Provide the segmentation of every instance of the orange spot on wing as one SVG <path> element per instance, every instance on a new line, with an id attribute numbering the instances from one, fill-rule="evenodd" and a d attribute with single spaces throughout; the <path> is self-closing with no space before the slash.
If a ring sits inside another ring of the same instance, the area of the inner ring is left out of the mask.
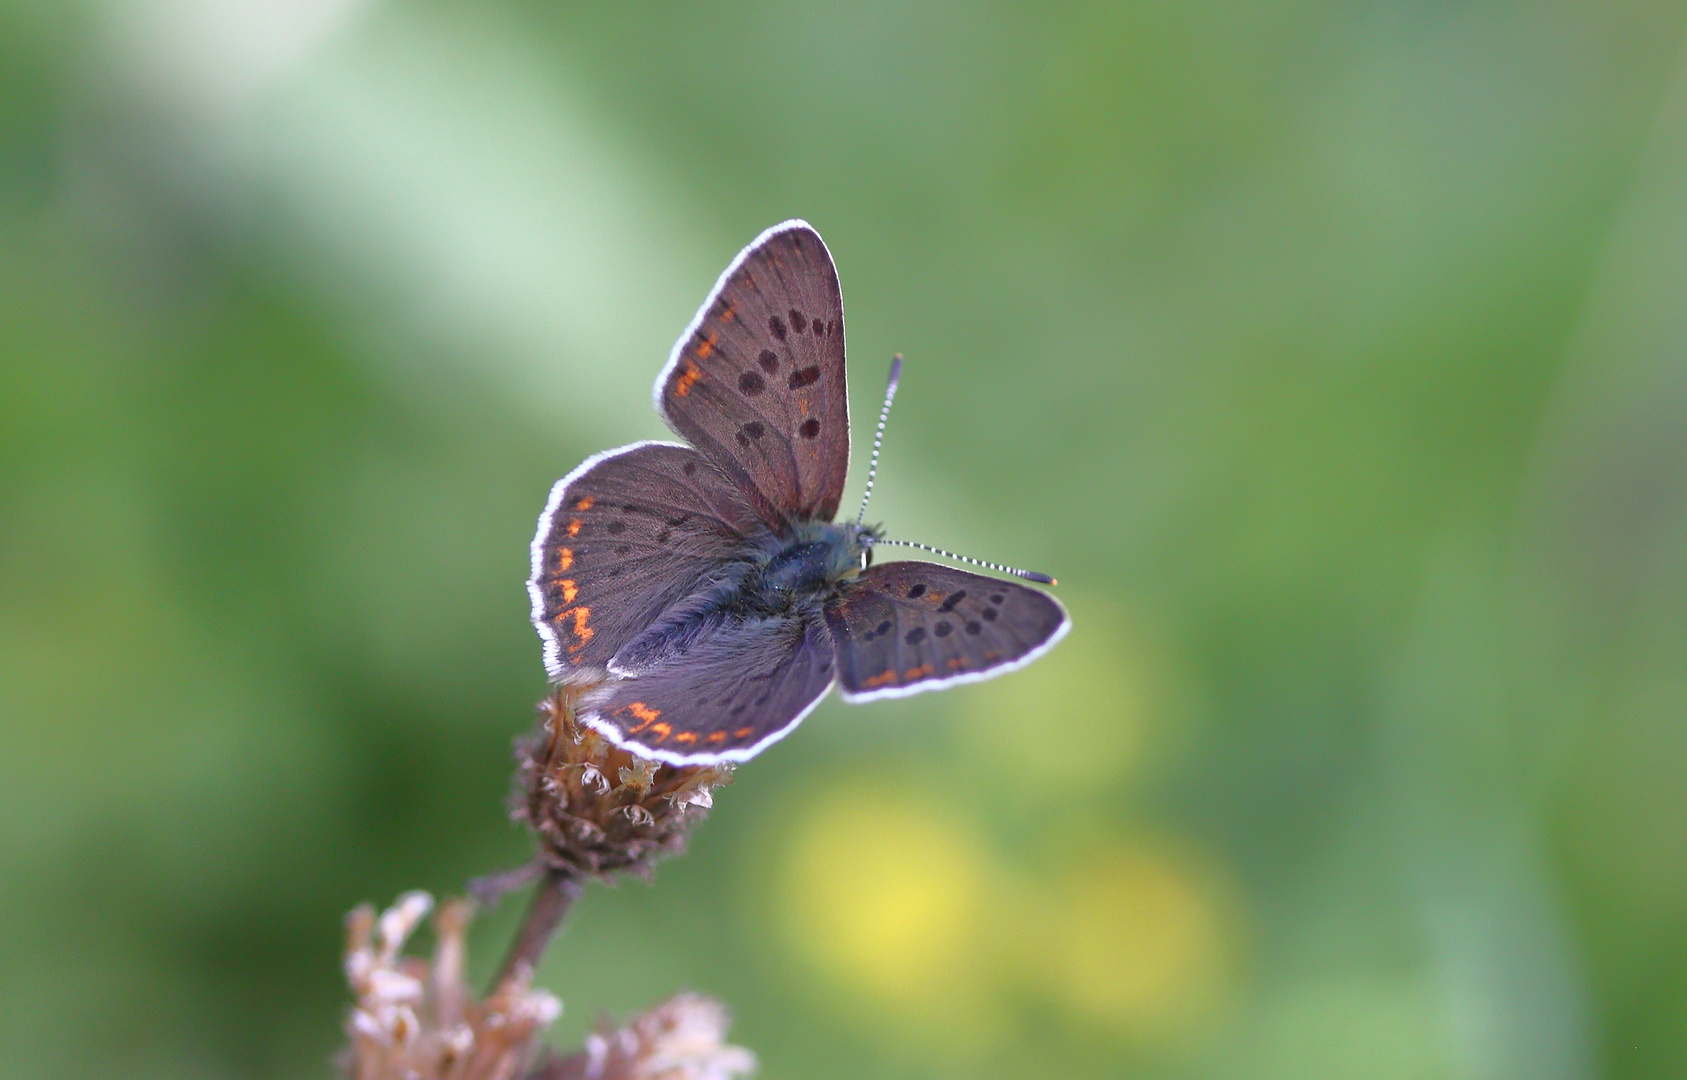
<path id="1" fill-rule="evenodd" d="M 562 579 L 557 584 L 562 588 L 564 602 L 571 603 L 575 600 L 578 590 L 576 586 L 576 582 L 570 579 Z"/>
<path id="2" fill-rule="evenodd" d="M 649 708 L 642 702 L 634 702 L 616 711 L 627 713 L 631 713 L 633 717 L 641 721 L 639 725 L 629 729 L 628 734 L 637 734 L 653 724 L 661 714 L 661 710 Z"/>
<path id="3" fill-rule="evenodd" d="M 579 519 L 572 519 L 566 527 L 566 534 L 571 538 L 576 537 L 581 530 L 582 524 Z"/>
<path id="4" fill-rule="evenodd" d="M 949 669 L 953 670 L 966 667 L 967 663 L 965 659 L 957 657 L 958 658 L 952 658 L 947 661 L 947 665 Z"/>
<path id="5" fill-rule="evenodd" d="M 652 724 L 650 730 L 655 733 L 657 742 L 661 742 L 668 738 L 672 731 L 671 726 L 664 722 L 660 722 Z"/>
<path id="6" fill-rule="evenodd" d="M 575 509 L 583 511 L 591 509 L 594 504 L 594 497 L 590 496 L 586 496 L 577 500 L 574 505 Z"/>
<path id="7" fill-rule="evenodd" d="M 569 647 L 571 652 L 576 652 L 585 646 L 594 636 L 594 631 L 587 625 L 590 615 L 590 607 L 582 605 L 558 613 L 553 621 L 560 625 L 572 618 L 572 635 L 577 642 Z"/>
<path id="8" fill-rule="evenodd" d="M 696 347 L 696 355 L 698 359 L 706 359 L 714 352 L 718 342 L 718 333 L 711 331 L 706 336 Z"/>
<path id="9" fill-rule="evenodd" d="M 713 742 L 721 742 L 726 739 L 727 733 L 723 730 L 717 730 L 708 735 L 708 741 Z"/>
<path id="10" fill-rule="evenodd" d="M 928 663 L 905 671 L 903 676 L 905 680 L 912 680 L 926 677 L 933 674 L 935 670 L 932 665 Z"/>
<path id="11" fill-rule="evenodd" d="M 863 681 L 862 685 L 866 688 L 874 688 L 894 683 L 898 681 L 897 673 L 893 670 L 888 670 L 878 675 L 869 678 Z"/>
<path id="12" fill-rule="evenodd" d="M 695 743 L 698 737 L 696 733 L 690 732 L 683 732 L 674 736 L 675 741 L 680 743 L 691 744 Z"/>
<path id="13" fill-rule="evenodd" d="M 745 738 L 752 734 L 754 729 L 747 726 L 737 729 L 734 733 L 734 738 Z"/>
<path id="14" fill-rule="evenodd" d="M 725 302 L 718 316 L 722 321 L 735 317 L 735 309 L 733 303 Z"/>
<path id="15" fill-rule="evenodd" d="M 572 565 L 574 557 L 573 551 L 567 547 L 562 547 L 558 549 L 556 570 L 559 572 L 564 572 L 570 569 Z"/>
<path id="16" fill-rule="evenodd" d="M 701 376 L 701 371 L 694 365 L 688 362 L 675 384 L 674 391 L 677 396 L 684 397 L 688 395 L 693 385 Z"/>

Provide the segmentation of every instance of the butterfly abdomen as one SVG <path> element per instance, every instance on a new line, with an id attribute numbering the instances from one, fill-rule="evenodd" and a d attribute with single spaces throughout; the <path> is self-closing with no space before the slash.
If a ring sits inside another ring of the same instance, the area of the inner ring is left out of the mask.
<path id="1" fill-rule="evenodd" d="M 684 654 L 695 640 L 713 626 L 742 615 L 743 583 L 753 572 L 749 563 L 734 563 L 726 567 L 695 592 L 669 607 L 658 619 L 617 651 L 607 664 L 611 673 L 620 677 L 632 677 L 642 674 Z"/>

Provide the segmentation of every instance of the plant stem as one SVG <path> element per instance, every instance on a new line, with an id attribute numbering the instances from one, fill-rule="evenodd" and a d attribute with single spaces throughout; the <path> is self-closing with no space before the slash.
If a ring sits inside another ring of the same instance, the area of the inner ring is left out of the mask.
<path id="1" fill-rule="evenodd" d="M 493 983 L 494 990 L 524 965 L 531 971 L 536 969 L 548 944 L 567 912 L 582 890 L 582 882 L 569 870 L 549 869 L 542 877 L 528 907 L 517 935 Z"/>

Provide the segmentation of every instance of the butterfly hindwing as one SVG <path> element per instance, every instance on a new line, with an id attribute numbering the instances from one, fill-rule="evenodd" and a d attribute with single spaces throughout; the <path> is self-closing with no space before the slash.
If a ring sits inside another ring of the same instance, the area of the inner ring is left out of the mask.
<path id="1" fill-rule="evenodd" d="M 581 682 L 603 677 L 609 659 L 673 605 L 743 557 L 753 537 L 766 531 L 733 484 L 694 449 L 667 443 L 640 443 L 595 455 L 554 486 L 531 548 L 532 574 L 529 583 L 533 620 L 544 642 L 546 668 L 553 682 Z"/>
<path id="2" fill-rule="evenodd" d="M 789 519 L 833 519 L 842 493 L 849 456 L 848 410 L 841 292 L 834 264 L 818 234 L 804 222 L 790 221 L 764 232 L 731 263 L 681 339 L 655 385 L 656 407 L 667 423 L 734 479 L 770 529 L 783 536 Z"/>
<path id="3" fill-rule="evenodd" d="M 1070 624 L 1063 608 L 1051 597 L 1038 590 L 941 565 L 911 561 L 897 561 L 871 567 L 826 604 L 825 613 L 837 647 L 840 686 L 845 700 L 858 701 L 906 694 L 984 678 L 1019 667 L 1043 653 L 1064 635 Z"/>
<path id="4" fill-rule="evenodd" d="M 613 680 L 586 692 L 581 701 L 581 719 L 618 743 L 642 755 L 676 763 L 693 764 L 747 759 L 794 727 L 828 692 L 836 676 L 833 644 L 819 613 L 795 611 L 775 616 L 721 621 L 690 647 L 684 657 L 633 678 Z"/>

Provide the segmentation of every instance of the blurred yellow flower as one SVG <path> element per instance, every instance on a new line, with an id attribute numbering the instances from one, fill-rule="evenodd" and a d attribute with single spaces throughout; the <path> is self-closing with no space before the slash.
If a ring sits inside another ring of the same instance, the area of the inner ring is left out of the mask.
<path id="1" fill-rule="evenodd" d="M 818 973 L 879 1014 L 930 1032 L 959 1023 L 976 1033 L 990 1011 L 982 966 L 994 872 L 977 836 L 966 824 L 902 788 L 857 781 L 835 785 L 802 808 L 790 832 L 778 887 L 778 916 L 787 941 Z"/>
<path id="2" fill-rule="evenodd" d="M 1039 956 L 1043 977 L 1056 998 L 1076 1016 L 1132 1037 L 1175 1037 L 1216 1002 L 1224 977 L 1228 945 L 1223 906 L 1214 888 L 1172 859 L 1147 846 L 1115 852 L 1074 869 L 1039 906 L 1047 919 L 1046 949 Z"/>

